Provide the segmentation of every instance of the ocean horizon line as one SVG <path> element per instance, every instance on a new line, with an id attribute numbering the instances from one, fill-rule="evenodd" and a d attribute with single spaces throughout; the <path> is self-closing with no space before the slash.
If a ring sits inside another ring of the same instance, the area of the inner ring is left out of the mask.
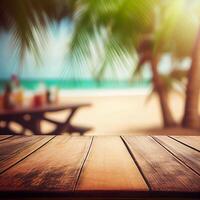
<path id="1" fill-rule="evenodd" d="M 74 90 L 99 90 L 103 89 L 107 90 L 114 89 L 112 90 L 123 89 L 134 89 L 149 88 L 151 84 L 150 85 L 150 81 L 146 79 L 142 80 L 128 81 L 130 80 L 100 80 L 88 79 L 70 80 L 50 79 L 42 79 L 44 80 L 38 79 L 33 80 L 25 79 L 20 80 L 22 88 L 29 90 L 37 90 L 38 87 L 40 83 L 44 83 L 47 88 L 56 87 L 61 88 L 59 89 Z M 0 89 L 3 89 L 4 85 L 10 80 L 1 80 L 0 78 Z"/>
<path id="2" fill-rule="evenodd" d="M 85 89 L 80 89 L 70 90 L 64 89 L 60 90 L 60 96 L 66 97 L 70 96 L 69 97 L 75 96 L 73 97 L 84 96 L 97 96 L 101 97 L 106 96 L 124 96 L 141 95 L 146 95 L 150 94 L 151 90 L 151 87 L 147 88 L 139 88 L 115 89 L 89 89 L 91 90 Z"/>

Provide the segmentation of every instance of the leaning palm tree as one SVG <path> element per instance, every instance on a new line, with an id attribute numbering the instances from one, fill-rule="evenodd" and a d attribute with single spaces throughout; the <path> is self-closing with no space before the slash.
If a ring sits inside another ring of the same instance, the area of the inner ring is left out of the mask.
<path id="1" fill-rule="evenodd" d="M 161 108 L 163 119 L 163 123 L 165 127 L 174 126 L 175 124 L 175 122 L 171 113 L 168 103 L 168 92 L 169 92 L 165 86 L 165 83 L 162 78 L 158 71 L 158 67 L 160 58 L 161 57 L 161 53 L 158 53 L 158 50 L 155 54 L 153 48 L 154 48 L 154 44 L 155 42 L 151 40 L 146 40 L 148 41 L 143 41 L 143 43 L 141 43 L 141 47 L 139 49 L 139 53 L 140 59 L 136 68 L 136 72 L 142 69 L 140 69 L 145 63 L 149 63 L 152 73 L 152 79 L 153 87 L 153 91 L 157 93 L 159 98 Z"/>

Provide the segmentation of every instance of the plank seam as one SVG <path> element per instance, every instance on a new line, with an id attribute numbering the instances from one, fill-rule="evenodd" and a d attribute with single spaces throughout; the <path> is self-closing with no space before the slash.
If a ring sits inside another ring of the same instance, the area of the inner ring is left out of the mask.
<path id="1" fill-rule="evenodd" d="M 0 141 L 2 141 L 6 140 L 12 137 L 14 136 L 12 135 L 10 136 L 6 137 L 8 138 L 0 139 Z"/>
<path id="2" fill-rule="evenodd" d="M 40 146 L 30 153 L 16 162 L 4 170 L 0 172 L 0 175 L 4 173 L 5 172 L 19 163 L 25 159 L 29 156 L 34 153 L 38 150 L 40 149 L 52 140 L 57 136 L 55 136 L 51 138 L 46 142 Z"/>
<path id="3" fill-rule="evenodd" d="M 187 164 L 178 157 L 166 147 L 158 141 L 157 142 L 157 138 L 156 140 L 155 138 L 151 136 L 154 141 L 155 141 L 160 145 L 169 153 L 182 165 L 188 168 L 192 171 L 199 176 L 200 176 L 200 173 L 199 173 Z"/>
<path id="4" fill-rule="evenodd" d="M 200 152 L 200 150 L 197 149 L 181 141 L 177 139 L 172 137 L 173 136 L 167 136 L 170 138 L 188 147 L 196 151 Z"/>
<path id="5" fill-rule="evenodd" d="M 121 139 L 130 155 L 133 160 L 133 161 L 136 165 L 136 166 L 141 174 L 149 190 L 149 191 L 153 191 L 152 190 L 150 183 L 149 183 L 147 178 L 144 174 L 141 167 L 140 166 L 138 162 L 130 148 L 131 148 L 129 144 L 128 144 L 129 142 L 124 139 L 123 136 L 120 136 Z"/>
<path id="6" fill-rule="evenodd" d="M 23 149 L 18 149 L 14 152 L 12 152 L 16 154 L 19 153 L 25 149 L 30 148 L 35 145 L 35 144 L 41 140 L 40 138 L 36 138 L 38 139 L 33 143 L 29 144 L 30 141 L 26 141 L 24 142 L 28 144 L 22 148 L 25 148 Z M 21 136 L 24 137 L 30 137 L 28 136 Z M 0 144 L 1 146 L 1 142 Z M 32 136 L 31 135 L 31 137 L 32 137 Z M 33 135 L 33 137 L 34 137 L 34 136 Z"/>
<path id="7" fill-rule="evenodd" d="M 80 168 L 77 179 L 74 186 L 73 191 L 76 191 L 78 183 L 80 179 L 81 174 L 83 170 L 83 168 L 89 155 L 93 142 L 94 138 L 94 136 L 92 136 L 92 137 L 88 150 L 84 159 Z"/>

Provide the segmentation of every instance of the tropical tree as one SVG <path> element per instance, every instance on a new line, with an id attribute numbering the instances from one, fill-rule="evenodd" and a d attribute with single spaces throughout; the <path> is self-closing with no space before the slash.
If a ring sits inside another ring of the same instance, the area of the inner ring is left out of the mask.
<path id="1" fill-rule="evenodd" d="M 158 30 L 154 44 L 154 46 L 159 50 L 155 52 L 159 52 L 161 56 L 164 53 L 170 53 L 171 57 L 177 61 L 181 61 L 186 58 L 191 56 L 192 50 L 195 43 L 195 38 L 197 34 L 198 30 L 198 23 L 197 15 L 194 10 L 196 4 L 190 5 L 190 8 L 186 7 L 188 6 L 187 1 L 176 1 L 174 5 L 170 5 L 168 9 L 165 8 L 166 13 L 167 11 L 166 19 L 161 22 L 162 24 L 160 30 Z M 177 81 L 182 84 L 186 82 L 182 80 L 188 79 L 188 86 L 190 86 L 190 90 L 194 86 L 195 82 L 198 82 L 198 78 L 193 76 L 192 79 L 188 72 L 188 69 L 180 69 L 174 68 L 170 74 L 166 76 L 160 75 L 160 82 L 163 82 L 161 87 L 165 94 L 165 98 L 167 99 L 168 94 L 171 89 L 173 85 L 172 82 Z M 188 118 L 192 121 L 189 123 L 194 123 L 194 112 L 196 112 L 196 121 L 198 121 L 198 105 L 197 101 L 198 94 L 197 90 L 193 94 L 193 96 L 196 96 L 196 103 L 191 98 L 191 91 L 186 93 L 186 110 L 185 114 L 186 118 L 187 118 L 193 114 L 193 117 Z M 148 55 L 152 55 L 152 50 L 149 50 L 149 53 L 141 59 L 137 68 L 138 71 L 141 67 L 141 63 L 145 62 L 145 59 L 149 59 Z M 184 14 L 187 12 L 189 14 L 190 18 Z M 193 105 L 193 110 L 191 114 L 191 104 Z M 197 52 L 197 48 L 195 45 L 195 53 Z M 192 59 L 194 62 L 194 57 L 193 55 Z M 187 102 L 191 102 L 189 106 Z M 193 85 L 191 88 L 191 81 Z M 200 55 L 198 53 L 194 55 L 196 55 Z M 160 16 L 161 20 L 163 18 Z M 194 126 L 192 127 L 189 128 L 194 128 Z"/>
<path id="2" fill-rule="evenodd" d="M 158 52 L 154 53 L 154 48 L 155 42 L 151 40 L 146 40 L 148 41 L 143 41 L 140 46 L 138 51 L 139 53 L 139 60 L 135 73 L 138 73 L 142 68 L 144 63 L 149 63 L 152 73 L 152 78 L 153 88 L 152 92 L 156 92 L 158 95 L 160 103 L 163 119 L 163 123 L 165 127 L 174 126 L 175 124 L 175 122 L 171 113 L 168 103 L 168 93 L 169 91 L 164 80 L 158 70 L 159 61 L 162 54 L 161 51 L 159 54 Z"/>
<path id="3" fill-rule="evenodd" d="M 94 1 L 80 0 L 76 11 L 78 16 L 75 20 L 75 30 L 74 37 L 72 41 L 72 56 L 77 60 L 81 60 L 81 58 L 90 57 L 91 55 L 88 47 L 91 40 L 95 41 L 95 36 L 97 32 L 101 35 L 102 29 L 106 30 L 106 37 L 103 33 L 104 52 L 104 56 L 100 56 L 103 61 L 100 64 L 100 69 L 97 73 L 98 77 L 101 77 L 104 73 L 106 67 L 111 60 L 119 60 L 119 65 L 121 66 L 121 60 L 127 51 L 133 55 L 138 54 L 139 60 L 134 75 L 139 71 L 141 71 L 143 64 L 148 63 L 151 69 L 152 75 L 153 91 L 157 93 L 159 98 L 163 119 L 164 126 L 173 126 L 176 124 L 171 113 L 168 103 L 169 84 L 165 85 L 169 82 L 169 77 L 164 79 L 163 78 L 159 71 L 159 63 L 162 56 L 167 53 L 171 55 L 174 59 L 180 60 L 191 55 L 191 50 L 194 43 L 194 38 L 197 30 L 196 27 L 193 10 L 188 10 L 188 2 L 183 0 L 169 1 L 168 0 L 160 1 L 143 0 L 138 3 L 138 1 L 119 0 L 117 1 L 107 1 L 103 0 L 99 1 Z M 187 70 L 176 69 L 174 74 L 173 72 L 169 75 L 175 74 L 176 76 L 171 78 L 182 82 L 182 77 L 187 75 Z M 188 18 L 185 14 L 186 12 L 190 14 L 191 18 Z M 98 52 L 99 48 L 95 48 L 96 52 Z M 190 32 L 186 30 L 190 29 Z"/>
<path id="4" fill-rule="evenodd" d="M 200 127 L 199 114 L 198 110 L 199 106 L 199 101 L 200 81 L 200 31 L 199 31 L 196 42 L 194 46 L 193 52 L 192 55 L 192 62 L 188 75 L 188 82 L 187 86 L 186 93 L 185 110 L 182 123 L 184 127 L 197 129 Z"/>
<path id="5" fill-rule="evenodd" d="M 193 128 L 195 129 L 200 128 L 199 113 L 198 111 L 199 107 L 199 101 L 200 81 L 200 27 L 200 22 L 199 24 L 200 14 L 199 16 L 200 6 L 199 1 L 194 1 L 193 8 L 192 6 L 193 11 L 198 19 L 196 20 L 197 22 L 198 31 L 196 32 L 195 41 L 193 44 L 193 48 L 191 54 L 190 54 L 192 62 L 191 61 L 191 66 L 187 77 L 188 81 L 186 91 L 186 98 L 185 103 L 184 114 L 183 118 L 182 125 L 187 128 Z"/>
<path id="6" fill-rule="evenodd" d="M 120 1 L 107 1 L 103 0 L 99 1 L 91 1 L 83 0 L 79 2 L 79 9 L 84 8 L 81 13 L 78 9 L 79 16 L 75 21 L 76 27 L 74 37 L 72 41 L 72 55 L 75 55 L 77 60 L 87 52 L 87 56 L 90 55 L 88 51 L 88 44 L 91 39 L 95 37 L 96 31 L 100 32 L 102 27 L 107 30 L 107 36 L 104 42 L 105 54 L 102 64 L 98 73 L 101 76 L 105 70 L 108 60 L 121 58 L 125 48 L 130 54 L 134 54 L 137 52 L 139 56 L 139 62 L 136 71 L 139 71 L 142 65 L 147 62 L 150 64 L 152 73 L 153 89 L 157 92 L 160 102 L 164 126 L 174 126 L 175 124 L 168 103 L 168 92 L 159 74 L 158 67 L 161 55 L 167 50 L 166 40 L 170 37 L 178 15 L 177 8 L 180 10 L 180 1 L 177 1 L 171 5 L 170 2 L 164 4 L 158 0 L 143 0 L 138 3 L 138 1 L 118 0 Z M 155 8 L 159 9 L 160 15 L 164 6 L 165 15 L 161 22 L 157 22 L 157 18 Z M 82 49 L 78 53 L 73 50 L 75 49 Z"/>
<path id="7" fill-rule="evenodd" d="M 1 0 L 0 5 L 0 30 L 11 30 L 13 37 L 13 42 L 18 50 L 22 61 L 26 51 L 29 51 L 35 54 L 36 59 L 40 59 L 40 47 L 44 46 L 44 43 L 46 40 L 44 33 L 45 33 L 45 28 L 48 24 L 50 20 L 60 20 L 62 17 L 71 15 L 73 11 L 73 7 L 74 3 L 70 0 L 63 1 L 55 0 L 13 0 Z"/>

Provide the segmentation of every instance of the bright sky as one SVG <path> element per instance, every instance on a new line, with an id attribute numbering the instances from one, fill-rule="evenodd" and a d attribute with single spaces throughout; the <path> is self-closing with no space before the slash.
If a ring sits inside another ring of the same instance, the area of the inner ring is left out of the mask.
<path id="1" fill-rule="evenodd" d="M 28 55 L 25 60 L 24 65 L 19 73 L 20 64 L 18 55 L 13 50 L 12 42 L 11 38 L 11 34 L 5 32 L 0 34 L 0 79 L 5 79 L 9 78 L 13 74 L 19 74 L 20 78 L 25 79 L 59 79 L 63 78 L 68 79 L 74 78 L 73 77 L 72 71 L 67 70 L 70 66 L 69 62 L 66 58 L 67 53 L 67 49 L 73 29 L 73 25 L 68 20 L 64 20 L 58 25 L 51 25 L 48 31 L 49 33 L 49 38 L 47 48 L 43 51 L 42 55 L 43 63 L 41 63 L 39 67 L 34 61 L 32 56 Z M 131 66 L 127 66 L 128 70 L 120 69 L 118 66 L 117 69 L 118 79 L 127 79 L 130 75 L 133 69 L 132 70 L 133 63 L 130 63 Z M 170 56 L 165 56 L 161 63 L 161 71 L 165 72 L 170 70 L 171 63 Z M 87 79 L 91 78 L 90 73 L 85 69 L 80 71 L 79 78 L 83 79 Z M 147 66 L 143 74 L 147 77 L 150 77 L 150 72 Z M 109 69 L 105 72 L 108 77 L 114 73 Z M 188 65 L 188 61 L 182 64 L 186 66 Z M 80 65 L 75 67 L 80 68 Z M 94 54 L 93 59 L 96 58 Z"/>
<path id="2" fill-rule="evenodd" d="M 67 42 L 69 42 L 70 35 L 72 31 L 72 26 L 69 21 L 64 20 L 58 25 L 51 25 L 48 31 L 49 35 L 49 39 L 46 47 L 42 53 L 42 58 L 43 62 L 40 64 L 35 63 L 33 57 L 29 55 L 27 55 L 22 68 L 21 67 L 20 76 L 22 78 L 30 79 L 39 78 L 47 78 L 45 79 L 54 78 L 60 78 L 63 73 L 64 66 L 66 66 L 66 63 L 64 63 L 65 53 L 67 50 Z M 11 37 L 11 33 L 4 33 L 6 32 L 0 34 L 0 79 L 10 77 L 11 74 L 15 73 L 19 73 L 20 64 L 18 55 L 13 49 Z"/>

